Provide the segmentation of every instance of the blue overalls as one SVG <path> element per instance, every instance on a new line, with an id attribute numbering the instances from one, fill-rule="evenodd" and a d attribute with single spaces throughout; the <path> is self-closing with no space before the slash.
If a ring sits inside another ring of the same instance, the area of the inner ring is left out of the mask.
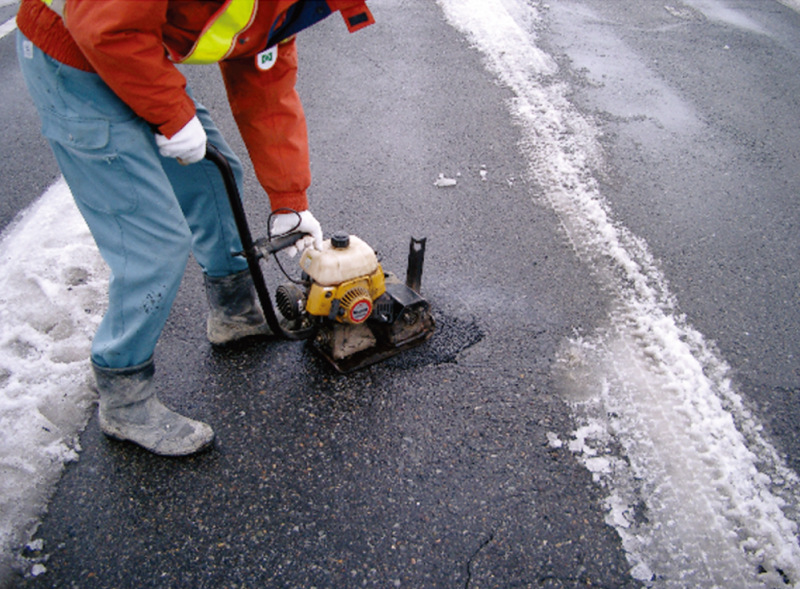
<path id="1" fill-rule="evenodd" d="M 17 31 L 17 49 L 21 70 L 42 122 L 42 131 L 52 148 L 61 171 L 110 271 L 108 308 L 92 342 L 92 361 L 101 367 L 124 368 L 139 365 L 151 359 L 179 287 L 191 251 L 207 276 L 224 277 L 247 268 L 245 260 L 232 254 L 242 249 L 223 182 L 214 164 L 206 160 L 186 167 L 159 155 L 150 126 L 117 97 L 98 75 L 64 65 L 44 54 Z M 241 191 L 242 165 L 219 132 L 206 109 L 196 101 L 197 114 L 210 140 L 229 159 Z"/>

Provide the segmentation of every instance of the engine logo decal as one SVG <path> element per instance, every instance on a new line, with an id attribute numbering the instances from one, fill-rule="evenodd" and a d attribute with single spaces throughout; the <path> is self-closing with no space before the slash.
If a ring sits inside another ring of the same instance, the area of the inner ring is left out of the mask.
<path id="1" fill-rule="evenodd" d="M 372 305 L 370 301 L 365 299 L 362 299 L 353 306 L 350 311 L 350 320 L 354 323 L 362 323 L 368 318 L 372 311 Z"/>

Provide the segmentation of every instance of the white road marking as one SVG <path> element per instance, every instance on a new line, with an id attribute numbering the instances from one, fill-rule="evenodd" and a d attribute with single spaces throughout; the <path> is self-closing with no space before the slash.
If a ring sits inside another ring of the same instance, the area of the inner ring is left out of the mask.
<path id="1" fill-rule="evenodd" d="M 16 28 L 16 17 L 13 17 L 1 25 L 0 26 L 0 39 L 13 32 Z"/>

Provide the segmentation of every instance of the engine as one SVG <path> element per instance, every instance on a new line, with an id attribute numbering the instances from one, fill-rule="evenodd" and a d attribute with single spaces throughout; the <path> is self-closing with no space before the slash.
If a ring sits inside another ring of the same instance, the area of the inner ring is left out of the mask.
<path id="1" fill-rule="evenodd" d="M 398 351 L 421 343 L 433 335 L 434 323 L 428 304 L 411 286 L 418 287 L 425 247 L 415 249 L 412 239 L 412 251 L 409 255 L 409 275 L 405 285 L 393 274 L 384 272 L 373 249 L 357 236 L 337 232 L 331 239 L 324 242 L 322 250 L 306 249 L 300 260 L 303 277 L 301 283 L 280 286 L 276 292 L 276 303 L 282 315 L 295 324 L 311 324 L 315 326 L 314 346 L 341 371 L 345 372 L 393 355 Z"/>

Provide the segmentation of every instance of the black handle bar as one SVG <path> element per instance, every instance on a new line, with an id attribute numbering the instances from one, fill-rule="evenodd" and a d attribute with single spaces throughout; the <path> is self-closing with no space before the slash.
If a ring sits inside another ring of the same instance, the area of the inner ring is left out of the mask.
<path id="1" fill-rule="evenodd" d="M 294 233 L 269 240 L 264 239 L 254 242 L 252 238 L 239 192 L 232 169 L 227 159 L 216 146 L 208 142 L 205 158 L 215 164 L 221 173 L 243 248 L 241 255 L 245 257 L 268 325 L 275 335 L 292 340 L 305 340 L 313 335 L 313 329 L 309 328 L 296 330 L 285 329 L 280 323 L 275 313 L 274 308 L 260 265 L 259 261 L 265 254 L 273 254 L 292 246 L 306 234 L 300 233 Z"/>

